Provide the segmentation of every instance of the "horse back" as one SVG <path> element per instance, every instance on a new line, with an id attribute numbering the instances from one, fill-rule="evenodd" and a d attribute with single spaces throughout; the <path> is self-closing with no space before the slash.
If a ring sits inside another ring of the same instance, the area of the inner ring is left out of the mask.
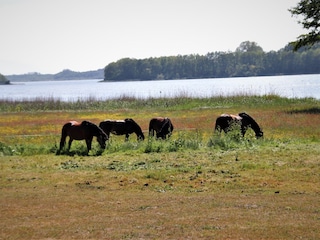
<path id="1" fill-rule="evenodd" d="M 149 132 L 153 130 L 157 131 L 156 132 L 160 131 L 162 127 L 165 120 L 165 118 L 161 117 L 154 117 L 156 118 L 152 118 L 150 121 L 149 126 Z"/>
<path id="2" fill-rule="evenodd" d="M 102 128 L 105 133 L 108 134 L 112 133 L 117 135 L 121 135 L 126 134 L 127 130 L 127 125 L 125 120 L 105 120 L 99 124 L 99 127 Z"/>
<path id="3" fill-rule="evenodd" d="M 68 121 L 70 122 L 66 123 L 66 125 L 70 124 L 70 126 L 78 126 L 82 124 L 83 123 L 80 123 L 76 121 L 72 120 L 73 121 Z"/>
<path id="4" fill-rule="evenodd" d="M 65 123 L 62 128 L 62 134 L 64 134 L 64 133 L 69 131 L 72 127 L 76 126 L 80 126 L 81 124 L 79 122 L 75 121 L 70 121 L 66 123 Z"/>
<path id="5" fill-rule="evenodd" d="M 219 118 L 229 120 L 240 120 L 238 121 L 242 120 L 242 116 L 238 115 L 228 114 L 223 114 L 219 116 Z"/>
<path id="6" fill-rule="evenodd" d="M 226 131 L 231 125 L 234 122 L 241 122 L 242 118 L 242 117 L 238 115 L 226 114 L 222 114 L 216 119 L 215 130 L 222 130 Z"/>
<path id="7" fill-rule="evenodd" d="M 113 121 L 109 120 L 105 120 L 105 121 L 100 122 L 99 127 L 107 134 L 109 134 L 111 132 L 113 124 Z"/>
<path id="8" fill-rule="evenodd" d="M 86 138 L 86 132 L 82 125 L 76 121 L 70 121 L 65 124 L 64 125 L 62 129 L 62 137 L 66 137 L 69 136 L 71 140 L 72 139 L 77 140 L 82 140 Z"/>

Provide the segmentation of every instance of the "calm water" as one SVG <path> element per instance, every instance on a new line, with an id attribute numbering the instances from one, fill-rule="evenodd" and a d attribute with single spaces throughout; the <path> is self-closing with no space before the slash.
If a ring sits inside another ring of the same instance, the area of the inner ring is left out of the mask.
<path id="1" fill-rule="evenodd" d="M 320 73 L 313 75 L 302 75 L 261 77 L 235 78 L 199 79 L 187 80 L 139 81 L 125 82 L 101 82 L 101 80 L 46 81 L 36 82 L 21 82 L 10 85 L 0 85 L 0 99 L 21 100 L 33 100 L 37 98 L 50 98 L 59 99 L 63 101 L 69 101 L 86 100 L 92 98 L 99 100 L 112 99 L 127 96 L 127 97 L 146 98 L 173 97 L 177 96 L 202 97 L 208 97 L 220 95 L 225 96 L 238 94 L 257 95 L 276 94 L 284 97 L 297 98 L 311 97 L 320 99 Z"/>

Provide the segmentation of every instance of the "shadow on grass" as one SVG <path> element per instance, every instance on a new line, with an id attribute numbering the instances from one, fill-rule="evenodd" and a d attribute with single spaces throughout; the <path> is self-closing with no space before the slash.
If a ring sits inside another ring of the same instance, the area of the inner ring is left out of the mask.
<path id="1" fill-rule="evenodd" d="M 74 150 L 70 151 L 66 150 L 61 150 L 63 151 L 58 150 L 56 151 L 56 155 L 60 155 L 75 156 L 75 155 L 80 156 L 101 156 L 104 151 L 103 149 L 96 150 L 94 149 L 95 150 L 90 150 L 89 153 L 85 150 Z"/>
<path id="2" fill-rule="evenodd" d="M 311 108 L 301 109 L 297 110 L 299 109 L 288 111 L 286 111 L 286 113 L 291 114 L 320 114 L 320 108 L 318 107 L 313 107 Z"/>

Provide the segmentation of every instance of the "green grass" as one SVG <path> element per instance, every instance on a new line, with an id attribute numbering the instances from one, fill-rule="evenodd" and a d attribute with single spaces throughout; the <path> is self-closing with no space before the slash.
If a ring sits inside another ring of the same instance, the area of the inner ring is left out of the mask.
<path id="1" fill-rule="evenodd" d="M 0 102 L 1 121 L 0 126 L 0 230 L 0 239 L 89 239 L 182 239 L 186 238 L 207 239 L 319 239 L 319 220 L 320 134 L 319 101 L 314 99 L 290 99 L 270 95 L 259 97 L 241 96 L 200 99 L 185 98 L 144 100 L 125 98 L 101 102 L 95 101 L 68 103 L 52 101 L 24 102 Z M 87 157 L 84 141 L 74 141 L 69 152 L 56 155 L 62 125 L 67 121 L 86 119 L 98 123 L 106 118 L 123 119 L 129 116 L 135 119 L 146 133 L 149 119 L 155 116 L 168 116 L 172 119 L 175 129 L 171 138 L 165 141 L 146 137 L 145 141 L 138 142 L 135 135 L 130 136 L 130 141 L 124 142 L 124 136 L 112 135 L 105 151 L 101 151 L 95 139 L 92 150 Z M 213 133 L 214 119 L 222 113 L 236 113 L 246 111 L 263 127 L 264 138 L 257 140 L 250 129 L 243 139 L 236 131 L 219 136 Z"/>

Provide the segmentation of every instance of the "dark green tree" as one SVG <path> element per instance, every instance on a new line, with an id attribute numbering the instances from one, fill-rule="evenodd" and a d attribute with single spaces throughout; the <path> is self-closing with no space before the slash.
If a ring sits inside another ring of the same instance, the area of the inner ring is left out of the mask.
<path id="1" fill-rule="evenodd" d="M 10 82 L 4 75 L 0 74 L 0 84 L 10 84 Z"/>
<path id="2" fill-rule="evenodd" d="M 301 0 L 296 7 L 288 10 L 293 14 L 291 15 L 302 16 L 302 20 L 299 20 L 298 23 L 302 24 L 303 28 L 307 29 L 309 32 L 306 34 L 300 35 L 297 40 L 297 41 L 290 43 L 293 45 L 293 49 L 296 51 L 302 47 L 305 46 L 311 46 L 317 42 L 320 42 L 320 0 Z"/>
<path id="3" fill-rule="evenodd" d="M 246 42 L 242 42 L 236 50 L 236 52 L 244 53 L 247 52 L 255 52 L 260 53 L 258 52 L 262 53 L 263 51 L 263 50 L 256 42 L 244 41 Z"/>

